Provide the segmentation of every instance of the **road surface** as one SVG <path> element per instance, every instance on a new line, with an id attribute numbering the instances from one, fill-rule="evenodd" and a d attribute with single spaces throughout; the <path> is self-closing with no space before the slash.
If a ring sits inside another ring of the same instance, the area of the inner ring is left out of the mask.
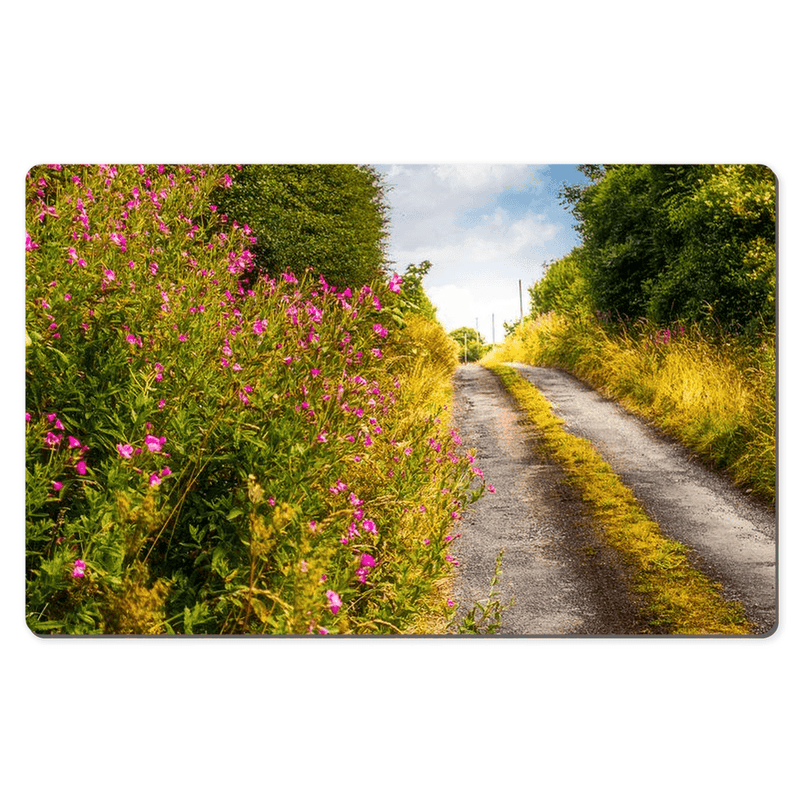
<path id="1" fill-rule="evenodd" d="M 563 471 L 540 451 L 525 417 L 494 374 L 479 365 L 460 366 L 455 379 L 454 420 L 466 447 L 475 447 L 486 478 L 497 489 L 472 506 L 457 530 L 461 535 L 451 551 L 458 561 L 454 597 L 463 609 L 486 597 L 498 550 L 504 549 L 501 603 L 516 602 L 504 615 L 499 635 L 628 635 L 651 632 L 641 618 L 641 601 L 630 589 L 625 565 L 589 524 L 579 496 L 563 480 Z M 741 602 L 756 634 L 769 634 L 776 625 L 777 585 L 775 516 L 773 510 L 732 486 L 724 477 L 708 469 L 682 447 L 562 370 L 514 364 L 515 368 L 545 395 L 569 432 L 589 440 L 626 483 L 664 534 L 691 547 L 691 563 L 722 586 L 724 598 Z"/>

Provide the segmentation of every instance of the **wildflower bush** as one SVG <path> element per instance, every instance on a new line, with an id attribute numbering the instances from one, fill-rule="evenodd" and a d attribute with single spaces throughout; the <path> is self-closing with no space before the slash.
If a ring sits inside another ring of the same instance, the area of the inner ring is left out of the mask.
<path id="1" fill-rule="evenodd" d="M 335 288 L 317 271 L 271 277 L 260 274 L 253 256 L 254 234 L 244 222 L 229 222 L 208 199 L 232 182 L 223 168 L 180 166 L 47 166 L 34 167 L 27 176 L 26 415 L 27 622 L 35 633 L 94 634 L 394 633 L 416 630 L 449 569 L 449 527 L 485 488 L 473 454 L 464 452 L 420 364 L 419 351 L 439 353 L 428 367 L 452 375 L 448 351 L 430 320 L 416 320 L 404 303 L 401 276 L 378 280 L 358 290 Z"/>

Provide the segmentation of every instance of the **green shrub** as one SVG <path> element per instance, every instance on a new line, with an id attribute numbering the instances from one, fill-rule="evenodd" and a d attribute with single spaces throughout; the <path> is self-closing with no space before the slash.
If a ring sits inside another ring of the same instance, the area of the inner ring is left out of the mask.
<path id="1" fill-rule="evenodd" d="M 257 239 L 252 248 L 255 262 L 260 271 L 277 278 L 287 269 L 302 270 L 311 267 L 340 289 L 348 287 L 356 288 L 382 278 L 385 258 L 382 242 L 387 232 L 387 213 L 381 176 L 372 167 L 343 164 L 292 164 L 288 165 L 245 165 L 229 168 L 230 186 L 217 188 L 210 199 L 231 220 L 249 224 Z"/>

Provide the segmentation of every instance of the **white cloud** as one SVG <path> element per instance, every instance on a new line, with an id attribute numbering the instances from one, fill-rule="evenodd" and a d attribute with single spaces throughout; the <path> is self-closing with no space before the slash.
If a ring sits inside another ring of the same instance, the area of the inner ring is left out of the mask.
<path id="1" fill-rule="evenodd" d="M 523 286 L 523 306 L 527 311 L 528 287 L 541 277 L 541 263 L 564 254 L 566 226 L 551 186 L 546 190 L 548 177 L 543 166 L 452 164 L 446 165 L 393 165 L 380 168 L 391 188 L 387 195 L 391 220 L 388 255 L 400 273 L 409 264 L 428 260 L 434 265 L 424 280 L 425 289 L 438 311 L 439 319 L 447 330 L 476 325 L 487 341 L 492 341 L 491 319 L 495 316 L 495 341 L 503 339 L 503 321 L 513 321 L 519 318 L 519 280 Z"/>
<path id="2" fill-rule="evenodd" d="M 530 181 L 532 169 L 527 165 L 448 164 L 434 166 L 432 172 L 441 183 L 463 196 L 466 189 L 474 196 L 476 193 L 490 195 L 508 188 L 515 188 L 524 185 Z"/>

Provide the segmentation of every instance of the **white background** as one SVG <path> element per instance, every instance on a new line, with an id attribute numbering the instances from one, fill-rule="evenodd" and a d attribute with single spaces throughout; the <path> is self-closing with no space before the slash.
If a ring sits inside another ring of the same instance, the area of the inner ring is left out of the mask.
<path id="1" fill-rule="evenodd" d="M 798 62 L 792 6 L 783 2 L 561 3 L 544 6 L 512 2 L 327 2 L 190 4 L 144 1 L 132 4 L 38 2 L 5 8 L 0 55 L 2 62 L 2 330 L 5 349 L 2 614 L 3 650 L 2 711 L 4 782 L 14 797 L 357 797 L 725 798 L 786 797 L 796 780 L 797 591 L 792 579 L 796 551 L 794 442 L 796 303 L 796 82 Z M 671 162 L 767 163 L 780 177 L 781 624 L 777 633 L 766 640 L 580 640 L 52 641 L 36 639 L 23 624 L 24 175 L 33 163 L 145 162 L 552 163 Z"/>

